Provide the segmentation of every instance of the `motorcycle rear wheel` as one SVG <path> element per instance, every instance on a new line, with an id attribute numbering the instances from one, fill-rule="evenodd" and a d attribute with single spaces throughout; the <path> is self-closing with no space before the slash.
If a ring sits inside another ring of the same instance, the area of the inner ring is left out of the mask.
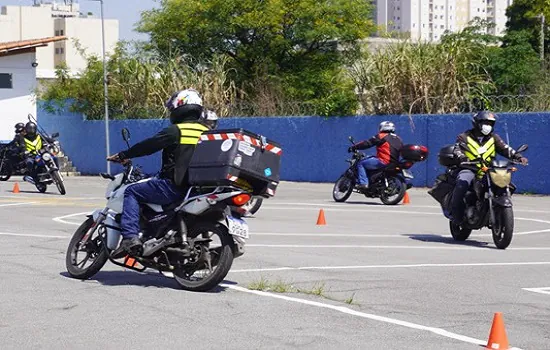
<path id="1" fill-rule="evenodd" d="M 510 207 L 506 207 L 504 208 L 495 208 L 495 220 L 496 222 L 492 224 L 492 234 L 493 240 L 495 244 L 498 249 L 505 249 L 509 246 L 511 242 L 513 237 L 514 225 L 514 218 L 513 209 Z"/>
<path id="2" fill-rule="evenodd" d="M 389 177 L 388 180 L 388 187 L 383 190 L 380 196 L 381 201 L 386 205 L 395 205 L 401 202 L 405 195 L 407 188 L 405 182 L 400 179 L 396 177 Z"/>
<path id="3" fill-rule="evenodd" d="M 333 199 L 337 202 L 345 202 L 351 195 L 355 186 L 355 182 L 344 174 L 337 180 L 333 188 Z"/>
<path id="4" fill-rule="evenodd" d="M 210 243 L 207 247 L 211 255 L 211 263 L 212 271 L 204 278 L 196 280 L 190 280 L 198 270 L 202 268 L 207 268 L 204 262 L 195 269 L 191 275 L 186 271 L 182 269 L 177 269 L 173 271 L 174 277 L 177 283 L 185 290 L 197 292 L 205 292 L 214 288 L 224 280 L 230 269 L 234 258 L 233 251 L 233 238 L 230 236 L 225 227 L 217 223 L 207 223 L 203 222 L 196 225 L 190 229 L 188 236 L 190 238 L 200 237 L 205 238 L 209 238 L 213 236 L 218 236 L 221 242 L 221 246 L 214 249 L 210 249 Z"/>
<path id="5" fill-rule="evenodd" d="M 0 170 L 0 181 L 7 181 L 11 178 L 13 171 L 11 165 L 6 161 L 5 160 Z"/>
<path id="6" fill-rule="evenodd" d="M 260 197 L 252 197 L 243 207 L 243 208 L 248 210 L 251 214 L 255 214 L 260 208 L 263 202 L 263 199 Z"/>
<path id="7" fill-rule="evenodd" d="M 86 233 L 92 226 L 94 222 L 93 218 L 88 218 L 75 232 L 69 244 L 66 254 L 66 267 L 68 272 L 71 277 L 84 280 L 93 276 L 104 266 L 108 259 L 108 252 L 105 248 L 97 229 L 94 233 L 94 236 L 90 237 L 85 247 L 78 247 L 78 244 L 82 239 Z M 85 249 L 86 257 L 79 263 L 77 263 L 77 254 L 81 249 Z M 88 261 L 90 257 L 93 257 L 92 263 L 88 267 L 84 268 L 79 267 L 80 264 L 84 265 Z"/>
<path id="8" fill-rule="evenodd" d="M 450 228 L 451 234 L 454 240 L 457 241 L 466 241 L 469 237 L 471 235 L 472 229 L 464 228 L 457 224 L 455 224 L 451 221 L 449 221 Z"/>

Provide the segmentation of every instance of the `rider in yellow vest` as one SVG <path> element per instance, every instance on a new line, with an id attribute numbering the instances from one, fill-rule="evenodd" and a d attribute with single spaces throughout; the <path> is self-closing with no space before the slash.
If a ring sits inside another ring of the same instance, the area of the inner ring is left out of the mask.
<path id="1" fill-rule="evenodd" d="M 496 116 L 493 112 L 483 111 L 476 113 L 473 117 L 473 128 L 459 135 L 456 142 L 455 150 L 455 154 L 462 162 L 471 161 L 475 161 L 480 158 L 488 162 L 495 158 L 497 153 L 509 159 L 519 160 L 523 165 L 527 164 L 528 160 L 504 142 L 500 136 L 493 132 L 496 120 Z M 452 221 L 458 224 L 462 223 L 464 212 L 464 205 L 463 198 L 468 189 L 471 185 L 475 178 L 481 178 L 483 175 L 481 161 L 478 165 L 479 170 L 475 173 L 471 170 L 463 169 L 458 173 L 457 180 L 453 193 L 452 200 Z"/>
<path id="2" fill-rule="evenodd" d="M 133 184 L 127 187 L 124 194 L 123 211 L 121 218 L 121 233 L 123 237 L 120 249 L 135 254 L 140 254 L 142 247 L 142 243 L 138 236 L 140 230 L 139 223 L 139 203 L 147 202 L 152 204 L 165 205 L 184 199 L 188 181 L 188 167 L 201 134 L 214 127 L 217 116 L 204 113 L 201 97 L 198 92 L 192 89 L 175 92 L 165 104 L 170 113 L 170 121 L 172 125 L 162 130 L 152 137 L 138 143 L 127 150 L 108 157 L 108 161 L 123 162 L 128 159 L 145 156 L 162 150 L 162 167 L 160 175 L 144 182 Z"/>
<path id="3" fill-rule="evenodd" d="M 24 178 L 25 181 L 29 182 L 34 184 L 36 182 L 35 165 L 35 158 L 39 151 L 43 146 L 43 141 L 50 142 L 55 141 L 45 136 L 42 136 L 37 133 L 37 125 L 33 122 L 28 122 L 25 126 L 25 131 L 23 140 L 24 142 L 24 154 L 26 158 L 26 162 L 28 174 Z"/>

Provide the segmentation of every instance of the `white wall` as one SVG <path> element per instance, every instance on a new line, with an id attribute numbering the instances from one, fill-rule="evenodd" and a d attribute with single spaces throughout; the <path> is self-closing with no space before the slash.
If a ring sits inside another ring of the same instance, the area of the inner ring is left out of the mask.
<path id="1" fill-rule="evenodd" d="M 0 140 L 4 141 L 13 139 L 14 135 L 14 125 L 19 122 L 26 122 L 29 112 L 36 118 L 37 114 L 36 104 L 34 100 L 33 90 L 36 86 L 36 71 L 31 65 L 35 58 L 35 53 L 26 53 L 9 56 L 0 56 L 0 73 L 9 73 L 13 74 L 13 89 L 0 89 Z"/>

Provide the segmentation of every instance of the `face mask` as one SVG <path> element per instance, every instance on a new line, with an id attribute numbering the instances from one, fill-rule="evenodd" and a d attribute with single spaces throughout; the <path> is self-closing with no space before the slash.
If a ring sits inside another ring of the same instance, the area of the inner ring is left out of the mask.
<path id="1" fill-rule="evenodd" d="M 486 135 L 490 134 L 492 130 L 492 126 L 490 125 L 482 125 L 481 132 L 485 135 Z"/>

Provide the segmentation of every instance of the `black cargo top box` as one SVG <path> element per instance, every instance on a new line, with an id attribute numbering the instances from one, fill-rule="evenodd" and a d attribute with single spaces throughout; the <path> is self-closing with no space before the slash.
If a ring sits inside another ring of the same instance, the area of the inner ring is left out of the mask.
<path id="1" fill-rule="evenodd" d="M 279 144 L 262 136 L 243 129 L 228 129 L 224 130 L 215 130 L 204 132 L 201 136 L 189 166 L 189 181 L 192 186 L 217 186 L 230 185 L 249 190 L 252 194 L 266 197 L 273 196 L 280 180 L 279 173 L 282 150 Z"/>

